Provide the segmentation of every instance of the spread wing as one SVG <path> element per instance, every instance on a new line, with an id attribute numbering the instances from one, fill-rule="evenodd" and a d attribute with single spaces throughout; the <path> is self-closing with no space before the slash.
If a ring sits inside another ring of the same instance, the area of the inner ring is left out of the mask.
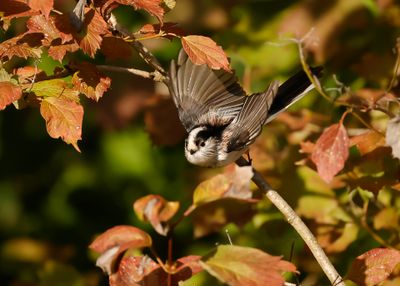
<path id="1" fill-rule="evenodd" d="M 241 109 L 245 100 L 245 92 L 238 83 L 235 74 L 221 70 L 213 70 L 206 65 L 194 65 L 182 49 L 179 54 L 177 63 L 172 61 L 170 69 L 170 81 L 169 88 L 173 98 L 174 102 L 178 109 L 180 119 L 185 128 L 188 132 L 196 126 L 204 124 L 226 125 L 236 117 Z"/>
<path id="2" fill-rule="evenodd" d="M 222 141 L 227 143 L 226 150 L 229 152 L 241 150 L 252 144 L 261 132 L 262 131 L 262 127 L 265 123 L 268 115 L 268 111 L 278 90 L 279 85 L 279 81 L 273 81 L 265 92 L 256 94 L 246 97 L 243 107 L 238 115 L 229 125 L 224 132 Z"/>

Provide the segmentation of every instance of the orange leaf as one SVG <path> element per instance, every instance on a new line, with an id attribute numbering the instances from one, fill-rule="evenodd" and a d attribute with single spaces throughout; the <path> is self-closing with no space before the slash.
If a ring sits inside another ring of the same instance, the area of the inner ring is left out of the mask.
<path id="1" fill-rule="evenodd" d="M 199 65 L 206 64 L 213 69 L 223 69 L 227 71 L 231 71 L 229 67 L 229 62 L 226 55 L 221 46 L 219 46 L 210 38 L 202 36 L 193 35 L 182 37 L 182 45 L 192 62 Z"/>
<path id="2" fill-rule="evenodd" d="M 172 218 L 175 215 L 179 208 L 179 202 L 171 202 L 167 201 L 162 197 L 158 195 L 150 195 L 143 197 L 136 201 L 135 202 L 133 207 L 136 214 L 140 219 L 145 221 L 149 221 L 154 228 L 159 234 L 164 235 L 168 233 L 169 229 L 168 225 L 163 225 L 162 222 L 166 222 Z"/>
<path id="3" fill-rule="evenodd" d="M 205 270 L 223 282 L 232 286 L 252 285 L 253 286 L 279 286 L 283 285 L 285 281 L 281 273 L 285 271 L 292 272 L 296 272 L 296 268 L 292 263 L 283 260 L 278 256 L 272 256 L 260 250 L 254 248 L 229 245 L 219 245 L 215 251 L 202 259 L 201 264 Z"/>
<path id="4" fill-rule="evenodd" d="M 126 5 L 134 7 L 136 9 L 142 9 L 154 16 L 162 23 L 163 21 L 164 11 L 162 7 L 161 6 L 161 0 L 109 0 L 105 2 L 102 8 L 103 11 L 108 9 L 110 6 L 113 8 L 115 3 L 118 3 L 122 5 Z"/>
<path id="5" fill-rule="evenodd" d="M 0 58 L 6 58 L 10 59 L 14 56 L 21 57 L 26 59 L 29 57 L 35 58 L 39 58 L 42 52 L 40 48 L 41 42 L 39 41 L 43 38 L 43 34 L 39 33 L 25 33 L 21 35 L 13 38 L 12 38 L 0 43 Z"/>
<path id="6" fill-rule="evenodd" d="M 27 22 L 27 27 L 30 33 L 42 33 L 45 38 L 44 44 L 47 46 L 51 45 L 53 40 L 59 38 L 61 39 L 63 43 L 70 41 L 74 37 L 69 33 L 64 33 L 58 30 L 55 24 L 55 19 L 52 17 L 46 18 L 42 15 L 35 16 L 31 16 Z"/>
<path id="7" fill-rule="evenodd" d="M 386 280 L 394 270 L 396 266 L 400 263 L 400 251 L 394 249 L 380 248 L 375 248 L 357 257 L 353 262 L 348 273 L 347 278 L 351 280 L 360 286 L 377 285 Z"/>
<path id="8" fill-rule="evenodd" d="M 0 82 L 0 110 L 3 110 L 6 106 L 19 99 L 22 95 L 22 91 L 20 87 L 10 82 L 4 81 L 5 82 Z"/>
<path id="9" fill-rule="evenodd" d="M 318 173 L 324 181 L 329 183 L 338 172 L 342 170 L 347 159 L 349 154 L 349 150 L 348 152 L 350 142 L 345 128 L 341 122 L 340 123 L 332 125 L 325 130 L 317 141 L 315 145 L 314 149 L 311 155 L 311 160 L 316 164 Z"/>
<path id="10" fill-rule="evenodd" d="M 87 62 L 83 62 L 73 65 L 79 70 L 72 76 L 72 82 L 75 87 L 79 92 L 96 101 L 98 101 L 109 88 L 111 84 L 111 79 L 108 77 L 103 75 L 96 67 L 96 66 Z"/>
<path id="11" fill-rule="evenodd" d="M 44 97 L 41 103 L 40 112 L 46 123 L 47 131 L 52 138 L 59 138 L 59 137 L 67 143 L 72 144 L 77 151 L 80 151 L 76 141 L 81 140 L 83 113 L 84 113 L 82 105 L 73 100 L 66 97 L 61 96 L 59 97 Z"/>
<path id="12" fill-rule="evenodd" d="M 34 10 L 40 11 L 47 19 L 49 15 L 51 10 L 52 9 L 54 4 L 54 0 L 29 0 L 28 3 L 29 6 Z"/>
<path id="13" fill-rule="evenodd" d="M 1 10 L 4 14 L 3 15 L 3 19 L 10 19 L 14 18 L 25 17 L 38 14 L 38 12 L 37 11 L 33 11 L 28 5 L 26 0 L 3 0 L 1 1 L 0 2 L 0 12 Z"/>
<path id="14" fill-rule="evenodd" d="M 102 35 L 108 34 L 108 27 L 102 16 L 95 10 L 91 9 L 86 9 L 84 25 L 86 28 L 86 34 L 80 39 L 79 44 L 83 51 L 92 57 L 94 57 L 96 52 L 100 47 L 102 40 Z"/>
<path id="15" fill-rule="evenodd" d="M 356 145 L 362 155 L 367 154 L 367 153 L 371 152 L 377 148 L 385 145 L 385 137 L 380 134 L 379 133 L 372 130 L 369 130 L 369 131 L 351 138 L 350 141 L 351 146 Z"/>
<path id="16" fill-rule="evenodd" d="M 49 56 L 58 61 L 61 62 L 67 52 L 74 52 L 78 50 L 79 48 L 78 44 L 74 42 L 69 42 L 69 43 L 58 45 L 54 43 L 49 47 L 48 52 Z"/>
<path id="17" fill-rule="evenodd" d="M 163 25 L 157 24 L 145 24 L 139 31 L 140 34 L 145 35 L 150 37 L 153 36 L 157 36 L 162 31 L 165 35 L 162 36 L 169 39 L 172 39 L 174 35 L 185 35 L 185 32 L 179 27 L 177 23 L 167 22 L 168 23 L 163 23 Z"/>

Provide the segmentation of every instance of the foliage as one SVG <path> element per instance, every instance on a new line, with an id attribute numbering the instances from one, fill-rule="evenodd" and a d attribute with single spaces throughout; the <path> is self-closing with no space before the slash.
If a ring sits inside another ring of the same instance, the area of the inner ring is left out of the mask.
<path id="1" fill-rule="evenodd" d="M 281 115 L 269 125 L 251 149 L 253 164 L 289 202 L 309 225 L 321 246 L 335 261 L 341 273 L 348 273 L 345 279 L 361 285 L 395 285 L 399 278 L 400 229 L 399 162 L 399 88 L 400 45 L 394 40 L 398 37 L 400 6 L 394 1 L 338 0 L 331 4 L 308 1 L 242 4 L 238 1 L 222 1 L 218 4 L 159 0 L 44 1 L 2 0 L 0 4 L 0 94 L 1 124 L 6 132 L 0 156 L 4 160 L 0 188 L 0 222 L 6 226 L 2 231 L 0 263 L 6 267 L 0 272 L 10 284 L 18 285 L 22 283 L 58 285 L 68 276 L 68 285 L 98 285 L 101 276 L 92 269 L 84 250 L 95 233 L 104 232 L 92 242 L 90 249 L 100 253 L 96 263 L 108 274 L 110 285 L 211 285 L 203 270 L 228 285 L 283 285 L 285 270 L 300 279 L 311 277 L 326 284 L 321 271 L 316 269 L 312 258 L 275 209 L 249 184 L 253 174 L 250 167 L 229 167 L 222 173 L 218 170 L 187 169 L 180 148 L 173 147 L 185 137 L 171 100 L 164 95 L 159 84 L 114 73 L 121 71 L 162 82 L 166 75 L 160 64 L 146 55 L 144 41 L 164 65 L 175 56 L 179 41 L 193 62 L 231 72 L 234 67 L 247 91 L 265 88 L 265 83 L 276 77 L 287 78 L 299 62 L 313 82 L 317 91 L 303 99 L 296 109 Z M 67 149 L 58 151 L 42 137 L 36 107 L 45 121 L 48 135 L 61 139 L 83 153 L 80 157 Z M 221 244 L 212 251 L 210 243 L 226 239 L 212 235 L 228 228 L 234 245 Z M 325 79 L 312 78 L 308 65 L 312 61 L 325 67 Z M 231 65 L 222 47 L 209 37 L 187 34 L 176 21 L 198 34 L 211 34 L 222 43 L 231 59 Z M 135 55 L 135 50 L 153 70 L 148 72 Z M 142 123 L 154 143 L 171 146 L 152 148 Z M 135 129 L 127 126 L 143 113 L 144 123 L 137 119 Z M 290 263 L 279 256 L 290 252 Z M 18 127 L 10 122 L 23 117 Z M 131 201 L 137 218 L 131 218 Z M 180 8 L 185 3 L 195 10 Z M 195 241 L 187 240 L 194 233 Z M 192 196 L 183 190 L 193 190 Z M 122 83 L 132 85 L 124 89 Z"/>

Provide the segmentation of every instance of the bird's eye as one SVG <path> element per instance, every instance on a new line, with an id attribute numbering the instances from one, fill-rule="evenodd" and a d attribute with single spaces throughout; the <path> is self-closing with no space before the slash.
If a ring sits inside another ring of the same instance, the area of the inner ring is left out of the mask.
<path id="1" fill-rule="evenodd" d="M 201 147 L 204 147 L 205 146 L 205 142 L 203 140 L 200 144 Z"/>

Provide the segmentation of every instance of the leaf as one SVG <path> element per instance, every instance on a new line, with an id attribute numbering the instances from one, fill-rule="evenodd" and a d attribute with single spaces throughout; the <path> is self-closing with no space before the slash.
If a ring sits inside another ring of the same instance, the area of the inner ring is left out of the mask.
<path id="1" fill-rule="evenodd" d="M 229 72 L 231 71 L 229 67 L 229 62 L 226 55 L 221 46 L 219 46 L 210 38 L 202 36 L 193 35 L 189 35 L 181 38 L 182 45 L 185 51 L 193 63 L 198 65 L 207 64 L 210 68 L 215 69 L 223 69 Z"/>
<path id="2" fill-rule="evenodd" d="M 28 5 L 26 0 L 3 0 L 1 1 L 0 2 L 0 11 L 4 13 L 2 17 L 3 19 L 7 19 L 9 20 L 14 18 L 25 17 L 37 14 L 39 13 L 36 11 L 31 10 L 31 9 Z"/>
<path id="3" fill-rule="evenodd" d="M 102 35 L 108 34 L 108 27 L 102 16 L 94 9 L 86 9 L 84 25 L 86 28 L 86 32 L 84 36 L 79 39 L 79 44 L 82 49 L 85 53 L 89 55 L 93 58 L 96 52 L 100 47 L 102 40 Z"/>
<path id="4" fill-rule="evenodd" d="M 80 151 L 77 145 L 77 141 L 81 139 L 83 112 L 83 107 L 78 102 L 77 91 L 69 89 L 64 81 L 60 79 L 42 81 L 34 84 L 31 91 L 35 93 L 37 97 L 43 97 L 40 106 L 40 111 L 42 116 L 46 122 L 47 131 L 52 138 L 59 138 L 59 137 L 67 143 L 72 144 L 77 151 Z"/>
<path id="5" fill-rule="evenodd" d="M 347 278 L 351 280 L 360 286 L 376 285 L 384 281 L 388 278 L 395 268 L 400 262 L 400 251 L 394 249 L 382 248 L 375 248 L 357 257 L 353 262 L 347 275 Z"/>
<path id="6" fill-rule="evenodd" d="M 34 10 L 40 11 L 46 18 L 48 18 L 51 10 L 52 9 L 54 4 L 54 0 L 29 0 L 28 3 L 29 6 Z"/>
<path id="7" fill-rule="evenodd" d="M 117 37 L 108 37 L 108 36 L 103 38 L 101 46 L 101 52 L 109 59 L 126 59 L 131 57 L 133 53 L 132 52 L 132 46 L 128 43 L 122 39 Z"/>
<path id="8" fill-rule="evenodd" d="M 164 235 L 168 233 L 169 229 L 168 225 L 161 224 L 168 221 L 175 215 L 179 208 L 179 202 L 171 202 L 167 201 L 162 197 L 158 195 L 149 195 L 144 197 L 143 197 L 136 201 L 133 206 L 136 214 L 140 220 L 145 221 L 149 221 L 154 228 L 159 234 Z"/>
<path id="9" fill-rule="evenodd" d="M 233 171 L 228 172 L 224 174 L 217 175 L 199 184 L 195 190 L 193 196 L 193 205 L 199 205 L 204 204 L 213 201 L 224 198 L 231 198 L 247 200 L 251 200 L 252 193 L 250 190 L 250 181 L 253 175 L 252 169 L 250 166 L 240 167 L 235 165 Z"/>
<path id="10" fill-rule="evenodd" d="M 0 82 L 0 110 L 4 110 L 6 106 L 19 99 L 22 95 L 22 91 L 20 87 L 12 83 L 12 82 L 11 82 L 4 81 Z"/>
<path id="11" fill-rule="evenodd" d="M 296 272 L 296 267 L 291 263 L 283 260 L 278 256 L 272 256 L 260 250 L 253 248 L 228 245 L 219 245 L 215 251 L 201 260 L 201 264 L 204 269 L 219 280 L 232 286 L 241 286 L 245 285 L 260 286 L 281 286 L 285 281 L 281 273 L 285 271 L 290 272 Z"/>
<path id="12" fill-rule="evenodd" d="M 106 273 L 110 274 L 113 272 L 112 270 L 118 256 L 123 252 L 130 248 L 140 248 L 147 247 L 152 245 L 152 240 L 150 236 L 145 232 L 135 227 L 131 226 L 122 225 L 120 226 L 116 226 L 110 229 L 103 233 L 99 236 L 90 244 L 89 248 L 102 254 L 96 261 L 96 265 L 102 268 Z"/>
<path id="13" fill-rule="evenodd" d="M 163 22 L 164 10 L 161 6 L 161 0 L 107 0 L 102 9 L 103 10 L 107 10 L 111 6 L 116 3 L 118 3 L 122 5 L 126 5 L 131 6 L 136 9 L 140 9 L 144 10 L 157 18 L 161 24 Z"/>
<path id="14" fill-rule="evenodd" d="M 48 52 L 49 56 L 56 60 L 60 62 L 62 62 L 63 59 L 67 52 L 74 52 L 78 50 L 79 48 L 78 44 L 74 42 L 69 42 L 69 43 L 58 45 L 54 43 L 49 47 Z"/>
<path id="15" fill-rule="evenodd" d="M 79 70 L 73 74 L 72 82 L 76 89 L 81 93 L 82 93 L 89 98 L 98 101 L 109 88 L 111 84 L 111 79 L 103 74 L 97 69 L 95 65 L 87 62 L 80 62 L 82 63 L 72 65 Z"/>
<path id="16" fill-rule="evenodd" d="M 43 37 L 43 34 L 39 33 L 25 33 L 13 38 L 12 38 L 0 43 L 0 58 L 8 58 L 8 60 L 15 56 L 24 58 L 26 59 L 30 57 L 35 58 L 40 58 L 42 51 L 40 47 L 41 43 L 40 41 Z"/>
<path id="17" fill-rule="evenodd" d="M 173 269 L 171 269 L 171 284 L 168 284 L 168 275 L 160 266 L 147 256 L 143 256 L 137 257 L 129 256 L 122 259 L 117 272 L 110 276 L 110 286 L 127 286 L 150 285 L 164 286 L 171 285 L 178 285 L 179 281 L 184 281 L 202 270 L 202 269 L 199 263 L 200 256 L 185 256 L 177 260 Z"/>
<path id="18" fill-rule="evenodd" d="M 177 23 L 167 22 L 168 23 L 158 24 L 145 24 L 138 32 L 141 34 L 149 37 L 162 36 L 169 39 L 173 39 L 176 36 L 180 36 L 185 35 L 185 34 L 184 30 L 179 27 Z"/>
<path id="19" fill-rule="evenodd" d="M 383 229 L 392 229 L 396 230 L 399 226 L 399 214 L 397 210 L 395 208 L 391 207 L 386 207 L 388 208 L 384 208 L 377 213 L 373 218 L 373 220 L 374 228 L 378 230 Z"/>
<path id="20" fill-rule="evenodd" d="M 60 38 L 63 44 L 73 39 L 72 34 L 68 33 L 64 33 L 58 30 L 55 24 L 55 21 L 53 17 L 46 17 L 42 15 L 35 16 L 31 16 L 27 22 L 27 27 L 30 33 L 42 33 L 44 36 L 44 42 L 43 40 L 45 46 L 50 46 L 53 40 Z"/>
<path id="21" fill-rule="evenodd" d="M 400 116 L 397 116 L 389 120 L 387 127 L 386 134 L 386 144 L 392 148 L 392 153 L 393 157 L 400 159 Z"/>
<path id="22" fill-rule="evenodd" d="M 349 151 L 348 151 L 350 142 L 345 128 L 341 122 L 332 125 L 325 130 L 317 141 L 314 149 L 311 155 L 311 160 L 316 164 L 318 173 L 322 179 L 329 183 L 338 172 L 342 170 L 347 159 L 349 155 Z"/>
<path id="23" fill-rule="evenodd" d="M 350 139 L 350 144 L 351 146 L 356 145 L 361 154 L 362 155 L 366 154 L 370 152 L 371 152 L 377 148 L 385 145 L 385 137 L 383 136 L 379 133 L 372 130 L 370 130 L 362 134 L 355 136 Z"/>

